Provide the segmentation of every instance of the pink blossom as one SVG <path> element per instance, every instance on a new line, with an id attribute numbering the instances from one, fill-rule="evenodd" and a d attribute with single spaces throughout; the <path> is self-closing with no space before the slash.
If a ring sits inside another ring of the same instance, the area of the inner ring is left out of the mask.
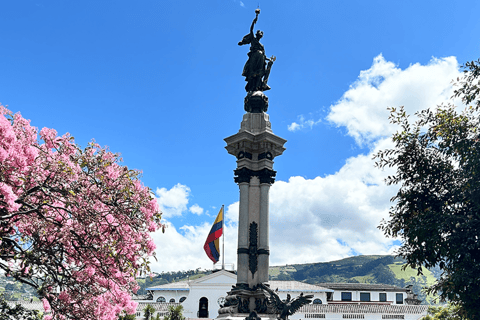
<path id="1" fill-rule="evenodd" d="M 16 204 L 15 201 L 18 197 L 14 194 L 12 187 L 2 182 L 0 182 L 0 195 L 4 196 L 3 197 L 2 201 L 3 200 L 7 205 L 6 209 L 10 212 L 12 212 L 18 210 L 20 206 L 20 204 Z M 2 206 L 0 205 L 0 207 L 4 207 Z"/>
<path id="2" fill-rule="evenodd" d="M 64 302 L 68 302 L 70 298 L 70 296 L 66 293 L 68 292 L 63 291 L 61 292 L 60 293 L 58 297 L 58 299 L 64 301 Z"/>
<path id="3" fill-rule="evenodd" d="M 115 219 L 114 218 L 111 214 L 109 214 L 106 216 L 106 220 L 107 220 L 109 224 L 112 224 L 113 223 Z"/>
<path id="4" fill-rule="evenodd" d="M 150 239 L 147 243 L 147 247 L 149 251 L 149 252 L 153 252 L 156 248 L 156 247 L 155 243 L 151 240 Z"/>
<path id="5" fill-rule="evenodd" d="M 43 298 L 42 300 L 43 304 L 43 308 L 45 312 L 49 312 L 51 310 L 50 305 L 46 298 Z"/>
<path id="6" fill-rule="evenodd" d="M 89 266 L 86 270 L 86 272 L 90 278 L 91 277 L 95 274 L 95 269 L 91 266 Z"/>
<path id="7" fill-rule="evenodd" d="M 57 132 L 53 129 L 51 129 L 44 127 L 40 132 L 40 137 L 45 141 L 47 148 L 53 148 L 55 147 L 53 143 L 56 139 Z"/>
<path id="8" fill-rule="evenodd" d="M 153 221 L 149 223 L 148 230 L 149 232 L 153 232 L 157 230 L 157 226 Z"/>

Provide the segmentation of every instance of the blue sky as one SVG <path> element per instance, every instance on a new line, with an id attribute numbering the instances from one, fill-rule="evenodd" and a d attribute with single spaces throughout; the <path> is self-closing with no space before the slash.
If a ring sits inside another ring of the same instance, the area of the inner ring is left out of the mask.
<path id="1" fill-rule="evenodd" d="M 382 254 L 392 252 L 398 242 L 385 238 L 377 228 L 381 219 L 388 217 L 389 199 L 395 194 L 395 187 L 387 187 L 382 182 L 387 173 L 373 168 L 372 153 L 391 145 L 388 138 L 395 129 L 388 124 L 386 108 L 404 105 L 409 112 L 437 105 L 451 96 L 451 80 L 459 76 L 459 65 L 479 57 L 477 1 L 251 1 L 247 0 L 165 1 L 63 1 L 0 1 L 0 102 L 31 120 L 34 126 L 54 128 L 61 134 L 69 131 L 83 147 L 92 139 L 123 155 L 125 165 L 143 171 L 143 182 L 155 192 L 169 226 L 165 234 L 155 234 L 158 262 L 152 262 L 153 271 L 210 268 L 211 263 L 203 252 L 203 242 L 220 206 L 224 203 L 227 209 L 226 263 L 235 263 L 238 188 L 233 181 L 235 159 L 226 153 L 224 138 L 238 132 L 243 112 L 244 80 L 241 74 L 249 47 L 236 45 L 248 31 L 258 4 L 261 11 L 256 29 L 263 29 L 266 54 L 278 57 L 270 74 L 269 113 L 274 133 L 288 140 L 285 153 L 276 159 L 277 181 L 271 189 L 271 265 L 324 261 L 360 254 Z"/>

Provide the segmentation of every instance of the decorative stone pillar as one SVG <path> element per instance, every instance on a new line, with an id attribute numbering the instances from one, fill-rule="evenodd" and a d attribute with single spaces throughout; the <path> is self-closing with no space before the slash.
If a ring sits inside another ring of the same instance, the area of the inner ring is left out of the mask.
<path id="1" fill-rule="evenodd" d="M 279 316 L 278 310 L 284 310 L 285 306 L 273 305 L 272 299 L 278 304 L 282 303 L 277 294 L 268 287 L 269 250 L 269 188 L 273 184 L 276 173 L 273 169 L 273 159 L 284 152 L 286 140 L 273 134 L 267 112 L 268 108 L 268 98 L 263 92 L 271 89 L 267 82 L 276 56 L 267 57 L 263 46 L 259 41 L 264 33 L 259 31 L 255 36 L 253 30 L 261 10 L 258 7 L 255 11 L 256 16 L 251 25 L 250 32 L 237 44 L 241 46 L 251 44 L 249 57 L 243 69 L 242 75 L 247 83 L 245 87 L 247 94 L 244 100 L 244 113 L 239 132 L 225 139 L 227 151 L 236 157 L 237 161 L 234 180 L 239 185 L 240 197 L 237 258 L 237 283 L 227 295 L 225 303 L 219 310 L 219 318 L 223 320 L 273 320 Z"/>
<path id="2" fill-rule="evenodd" d="M 273 169 L 273 159 L 283 153 L 286 140 L 277 136 L 272 132 L 268 114 L 261 112 L 248 112 L 244 115 L 239 132 L 225 139 L 227 144 L 226 150 L 237 158 L 237 167 L 234 171 L 234 180 L 239 185 L 240 197 L 237 258 L 237 283 L 235 287 L 229 294 L 230 300 L 235 299 L 238 303 L 235 307 L 235 313 L 246 314 L 254 311 L 260 314 L 268 314 L 267 301 L 263 291 L 259 289 L 259 285 L 268 282 L 269 256 L 270 252 L 269 245 L 269 190 L 274 181 L 276 173 Z"/>

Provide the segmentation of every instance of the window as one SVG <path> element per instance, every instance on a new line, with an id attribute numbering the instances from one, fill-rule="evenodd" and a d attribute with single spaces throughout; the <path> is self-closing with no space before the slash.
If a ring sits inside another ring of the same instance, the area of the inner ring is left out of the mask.
<path id="1" fill-rule="evenodd" d="M 360 301 L 364 302 L 368 302 L 371 301 L 370 298 L 370 293 L 361 292 L 360 295 Z"/>
<path id="2" fill-rule="evenodd" d="M 363 314 L 343 314 L 342 317 L 344 319 L 365 319 L 365 315 Z"/>
<path id="3" fill-rule="evenodd" d="M 157 298 L 157 302 L 163 303 L 167 302 L 166 301 L 165 297 L 161 296 Z"/>
<path id="4" fill-rule="evenodd" d="M 317 298 L 313 300 L 313 304 L 322 304 L 322 300 Z"/>
<path id="5" fill-rule="evenodd" d="M 186 299 L 186 297 L 181 297 L 179 300 L 180 303 L 184 302 Z"/>
<path id="6" fill-rule="evenodd" d="M 396 296 L 396 303 L 399 304 L 403 304 L 403 294 L 401 293 L 397 293 Z"/>
<path id="7" fill-rule="evenodd" d="M 386 297 L 387 299 L 387 294 L 385 293 L 379 293 L 379 301 L 381 302 L 385 302 L 387 301 Z"/>
<path id="8" fill-rule="evenodd" d="M 200 318 L 209 318 L 208 303 L 208 298 L 204 297 L 202 297 L 199 301 L 199 310 L 197 313 L 197 317 Z"/>
<path id="9" fill-rule="evenodd" d="M 171 303 L 175 303 L 175 299 L 173 298 L 172 298 L 168 301 Z"/>
<path id="10" fill-rule="evenodd" d="M 341 300 L 344 301 L 352 301 L 352 293 L 350 292 L 341 292 Z"/>

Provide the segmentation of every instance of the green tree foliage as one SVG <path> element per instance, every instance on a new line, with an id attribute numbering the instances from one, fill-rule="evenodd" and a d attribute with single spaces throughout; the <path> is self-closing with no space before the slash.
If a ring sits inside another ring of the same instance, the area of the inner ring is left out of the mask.
<path id="1" fill-rule="evenodd" d="M 145 320 L 152 320 L 155 312 L 156 311 L 154 307 L 148 304 L 147 305 L 144 309 L 144 316 Z"/>
<path id="2" fill-rule="evenodd" d="M 421 320 L 466 320 L 468 319 L 460 315 L 460 310 L 459 306 L 454 306 L 450 304 L 449 304 L 445 306 L 433 307 L 429 307 L 428 311 L 428 315 L 422 318 Z"/>
<path id="3" fill-rule="evenodd" d="M 118 320 L 136 320 L 136 318 L 135 314 L 124 314 L 119 316 Z"/>
<path id="4" fill-rule="evenodd" d="M 277 276 L 277 280 L 286 281 L 294 280 L 291 276 L 290 274 L 283 272 L 282 272 Z"/>
<path id="5" fill-rule="evenodd" d="M 375 277 L 375 281 L 380 284 L 398 285 L 397 284 L 397 280 L 394 273 L 392 272 L 390 268 L 382 264 L 378 264 L 371 272 L 374 277 Z"/>
<path id="6" fill-rule="evenodd" d="M 10 307 L 7 303 L 2 295 L 0 295 L 0 320 L 39 320 L 44 319 L 42 315 L 39 311 L 35 310 L 29 310 L 18 304 L 14 307 Z"/>
<path id="7" fill-rule="evenodd" d="M 185 318 L 183 315 L 183 306 L 179 304 L 179 305 L 169 307 L 168 313 L 164 318 L 164 320 L 185 320 Z"/>
<path id="8" fill-rule="evenodd" d="M 471 319 L 480 319 L 480 247 L 479 235 L 480 225 L 480 103 L 476 97 L 479 93 L 478 80 L 480 76 L 478 61 L 466 64 L 464 78 L 457 81 L 458 88 L 455 92 L 456 96 L 462 98 L 467 107 L 460 110 L 450 102 L 444 104 L 435 109 L 428 109 L 415 113 L 419 120 L 411 124 L 403 107 L 391 109 L 390 119 L 392 123 L 399 125 L 401 129 L 393 135 L 394 148 L 382 151 L 377 154 L 377 167 L 392 167 L 396 169 L 396 173 L 386 179 L 387 184 L 399 185 L 398 193 L 391 199 L 395 203 L 390 210 L 390 220 L 381 222 L 380 227 L 388 237 L 402 237 L 403 243 L 398 255 L 406 259 L 406 264 L 422 273 L 422 267 L 432 268 L 439 267 L 442 272 L 435 285 L 429 288 L 428 292 L 439 294 L 441 299 L 450 301 L 458 306 L 461 314 Z"/>
<path id="9" fill-rule="evenodd" d="M 301 267 L 296 266 L 297 271 L 291 274 L 295 281 L 307 281 L 308 283 L 329 282 L 358 282 L 352 277 L 365 276 L 371 273 L 374 269 L 380 265 L 387 269 L 386 265 L 395 263 L 395 258 L 392 256 L 359 256 L 332 262 L 308 264 Z M 388 283 L 382 282 L 386 284 L 394 284 L 389 282 Z"/>

